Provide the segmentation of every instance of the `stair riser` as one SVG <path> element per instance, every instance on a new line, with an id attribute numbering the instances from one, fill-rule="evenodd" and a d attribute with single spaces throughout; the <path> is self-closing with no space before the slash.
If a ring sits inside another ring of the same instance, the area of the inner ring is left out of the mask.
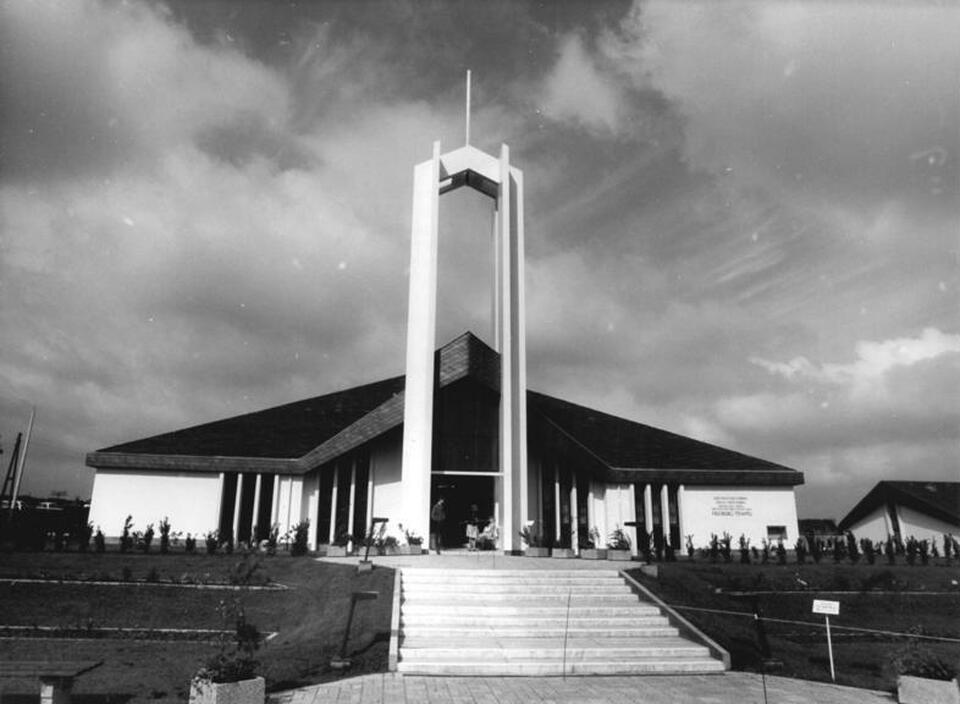
<path id="1" fill-rule="evenodd" d="M 519 663 L 406 663 L 401 661 L 398 666 L 399 671 L 406 674 L 419 674 L 449 676 L 546 676 L 577 675 L 637 675 L 660 674 L 710 674 L 724 672 L 722 663 L 712 660 L 703 661 L 663 662 L 585 663 L 541 662 Z"/>
<path id="2" fill-rule="evenodd" d="M 434 616 L 443 618 L 458 617 L 470 618 L 485 617 L 504 617 L 523 618 L 539 620 L 547 618 L 565 619 L 590 618 L 622 618 L 660 616 L 656 610 L 652 611 L 645 607 L 618 607 L 614 606 L 602 607 L 572 607 L 568 610 L 564 607 L 525 607 L 473 605 L 468 608 L 449 605 L 439 606 L 432 606 L 428 604 L 406 604 L 401 607 L 401 617 L 405 619 Z"/>
<path id="3" fill-rule="evenodd" d="M 461 662 L 465 660 L 475 660 L 487 663 L 497 662 L 508 663 L 519 661 L 562 660 L 564 656 L 562 649 L 499 650 L 494 648 L 486 649 L 459 649 L 411 648 L 403 646 L 402 657 L 405 662 Z M 580 661 L 603 662 L 622 660 L 636 661 L 647 660 L 679 660 L 704 659 L 709 657 L 709 653 L 705 648 L 691 647 L 689 648 L 614 648 L 568 649 L 565 656 L 568 662 Z"/>
<path id="4" fill-rule="evenodd" d="M 651 639 L 678 636 L 678 630 L 671 626 L 634 628 L 618 626 L 591 628 L 565 629 L 561 627 L 519 628 L 508 626 L 495 627 L 467 626 L 449 627 L 411 626 L 407 625 L 402 628 L 406 638 L 432 638 L 441 639 L 462 637 L 466 642 L 473 638 L 495 637 L 500 638 L 522 637 L 553 638 L 567 636 L 571 637 L 596 639 L 609 638 L 624 638 Z"/>
<path id="5" fill-rule="evenodd" d="M 594 596 L 582 595 L 569 597 L 565 595 L 543 594 L 505 595 L 459 595 L 445 594 L 407 593 L 402 596 L 402 604 L 430 604 L 441 608 L 445 606 L 460 608 L 468 608 L 474 605 L 488 606 L 505 605 L 516 605 L 565 606 L 569 603 L 571 607 L 618 605 L 626 606 L 640 604 L 635 596 L 628 594 L 621 595 L 603 594 Z"/>
<path id="6" fill-rule="evenodd" d="M 417 594 L 426 593 L 455 595 L 453 596 L 470 595 L 481 596 L 498 595 L 553 594 L 566 596 L 567 594 L 580 595 L 609 594 L 629 594 L 622 584 L 601 585 L 465 585 L 425 584 L 421 585 L 402 585 L 403 593 L 408 594 Z"/>

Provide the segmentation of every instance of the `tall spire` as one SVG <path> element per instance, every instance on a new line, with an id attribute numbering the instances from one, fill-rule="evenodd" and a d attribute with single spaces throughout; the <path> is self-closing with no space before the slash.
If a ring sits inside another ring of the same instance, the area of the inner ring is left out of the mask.
<path id="1" fill-rule="evenodd" d="M 465 121 L 465 145 L 469 145 L 470 141 L 470 122 L 471 100 L 471 73 L 470 69 L 467 69 L 466 74 L 466 98 Z"/>

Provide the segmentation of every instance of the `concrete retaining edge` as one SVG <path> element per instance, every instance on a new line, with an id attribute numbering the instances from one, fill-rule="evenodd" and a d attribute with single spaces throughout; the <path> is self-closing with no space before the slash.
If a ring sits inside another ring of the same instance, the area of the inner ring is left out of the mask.
<path id="1" fill-rule="evenodd" d="M 634 592 L 638 593 L 641 597 L 654 603 L 666 614 L 671 624 L 675 626 L 689 636 L 707 647 L 712 655 L 721 659 L 725 670 L 731 670 L 731 657 L 728 651 L 722 647 L 663 601 L 655 594 L 634 579 L 624 571 L 619 571 L 622 578 L 630 585 Z"/>

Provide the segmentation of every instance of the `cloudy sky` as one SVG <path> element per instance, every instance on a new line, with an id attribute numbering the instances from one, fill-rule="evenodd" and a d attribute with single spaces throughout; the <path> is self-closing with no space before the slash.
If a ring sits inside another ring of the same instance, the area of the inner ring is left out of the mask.
<path id="1" fill-rule="evenodd" d="M 94 472 L 83 465 L 86 451 L 402 373 L 413 164 L 428 158 L 435 138 L 448 150 L 463 144 L 464 70 L 473 69 L 472 144 L 493 153 L 505 142 L 526 180 L 529 379 L 531 388 L 798 468 L 807 478 L 798 494 L 801 516 L 840 517 L 877 479 L 956 479 L 960 470 L 960 194 L 958 176 L 960 133 L 960 10 L 945 3 L 463 3 L 111 2 L 0 2 L 0 438 L 7 458 L 33 404 L 38 409 L 24 490 L 89 496 Z M 488 203 L 479 195 L 459 191 L 443 199 L 440 342 L 468 328 L 489 339 Z"/>

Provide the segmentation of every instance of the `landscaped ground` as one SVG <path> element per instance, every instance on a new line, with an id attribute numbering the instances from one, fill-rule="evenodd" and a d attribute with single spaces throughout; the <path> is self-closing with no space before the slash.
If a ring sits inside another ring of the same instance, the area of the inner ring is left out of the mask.
<path id="1" fill-rule="evenodd" d="M 677 610 L 731 652 L 734 669 L 761 671 L 763 659 L 753 613 L 754 603 L 765 618 L 806 622 L 809 626 L 763 621 L 771 657 L 783 663 L 774 674 L 823 681 L 830 681 L 828 653 L 823 617 L 811 613 L 814 598 L 840 601 L 840 614 L 831 618 L 835 667 L 838 684 L 881 690 L 895 689 L 898 662 L 926 663 L 932 668 L 960 668 L 960 642 L 941 642 L 848 631 L 838 627 L 847 626 L 960 639 L 960 567 L 941 563 L 924 566 L 835 563 L 772 565 L 703 562 L 679 562 L 660 565 L 658 578 L 648 577 L 633 569 L 630 573 L 670 604 L 681 607 Z M 709 609 L 742 612 L 746 615 L 719 614 L 695 609 Z"/>
<path id="2" fill-rule="evenodd" d="M 339 675 L 328 666 L 341 644 L 352 591 L 378 591 L 380 598 L 358 604 L 348 648 L 354 663 L 350 675 L 386 670 L 394 571 L 380 568 L 360 575 L 353 566 L 321 564 L 312 559 L 282 555 L 260 558 L 251 583 L 277 583 L 288 588 L 280 590 L 229 590 L 138 584 L 142 580 L 208 583 L 237 581 L 256 562 L 236 555 L 139 554 L 7 553 L 0 555 L 0 577 L 100 580 L 128 580 L 123 585 L 0 582 L 0 625 L 47 626 L 93 631 L 101 627 L 211 629 L 232 628 L 221 620 L 217 609 L 221 601 L 240 600 L 249 621 L 265 633 L 278 632 L 258 653 L 270 689 L 282 689 L 328 680 Z M 78 702 L 173 702 L 186 700 L 190 679 L 203 661 L 218 651 L 217 642 L 163 640 L 11 637 L 10 631 L 0 641 L 0 660 L 103 660 L 105 665 L 79 678 L 74 689 Z M 11 693 L 36 694 L 40 686 L 32 680 L 0 680 L 2 701 L 13 701 Z"/>

